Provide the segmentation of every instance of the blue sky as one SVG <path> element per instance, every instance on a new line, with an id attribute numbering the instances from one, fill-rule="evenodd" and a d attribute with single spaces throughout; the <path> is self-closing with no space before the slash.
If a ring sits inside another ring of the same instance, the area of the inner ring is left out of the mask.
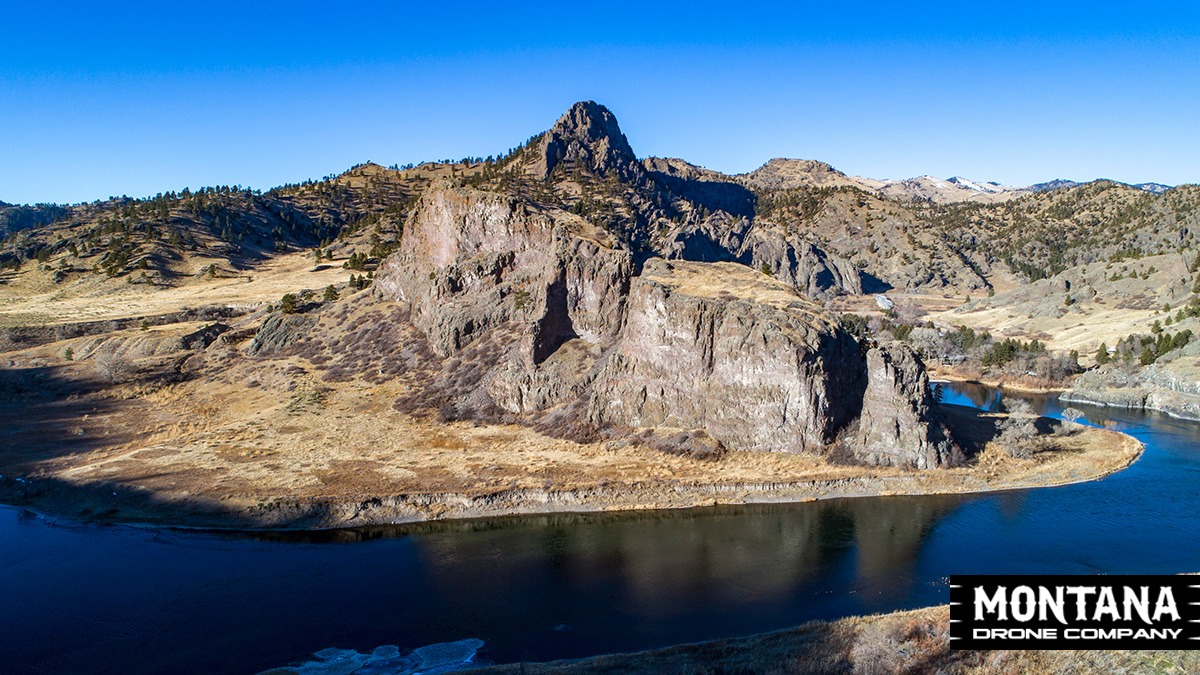
<path id="1" fill-rule="evenodd" d="M 548 127 L 574 100 L 593 99 L 612 108 L 638 155 L 677 156 L 727 173 L 749 171 L 774 156 L 822 159 L 849 173 L 889 179 L 929 174 L 1022 184 L 1057 178 L 1200 183 L 1200 3 L 1139 5 L 1096 2 L 738 3 L 347 3 L 339 7 L 313 3 L 46 3 L 6 6 L 0 57 L 0 200 L 73 202 L 221 183 L 263 187 L 336 173 L 365 160 L 386 164 L 499 153 Z"/>

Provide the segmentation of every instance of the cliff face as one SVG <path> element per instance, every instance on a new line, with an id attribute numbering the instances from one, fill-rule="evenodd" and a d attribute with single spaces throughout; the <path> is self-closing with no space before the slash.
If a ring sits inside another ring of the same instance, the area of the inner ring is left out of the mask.
<path id="1" fill-rule="evenodd" d="M 625 323 L 615 346 L 591 391 L 588 410 L 597 424 L 702 430 L 728 447 L 749 450 L 800 452 L 822 450 L 854 417 L 866 383 L 861 352 L 855 340 L 824 316 L 816 305 L 797 296 L 787 285 L 733 263 L 710 264 L 653 260 L 632 283 Z"/>
<path id="2" fill-rule="evenodd" d="M 530 360 L 540 361 L 566 339 L 582 336 L 592 341 L 604 341 L 615 332 L 632 268 L 630 252 L 614 248 L 608 235 L 561 211 L 552 215 L 503 196 L 464 188 L 447 188 L 428 192 L 414 219 L 408 224 L 399 251 L 383 261 L 374 286 L 387 298 L 410 303 L 413 323 L 428 335 L 433 350 L 443 357 L 455 353 L 488 329 L 510 322 L 520 323 L 527 338 Z"/>
<path id="3" fill-rule="evenodd" d="M 473 386 L 455 391 L 458 409 L 497 408 L 532 420 L 540 413 L 571 412 L 562 419 L 599 429 L 612 428 L 701 431 L 730 449 L 819 453 L 839 438 L 863 462 L 932 468 L 955 460 L 930 413 L 925 374 L 912 353 L 875 347 L 867 351 L 816 304 L 798 295 L 788 283 L 738 264 L 651 260 L 633 277 L 630 253 L 586 237 L 580 224 L 557 222 L 467 196 L 446 194 L 429 213 L 415 219 L 405 237 L 412 240 L 382 266 L 375 285 L 386 297 L 410 304 L 412 318 L 439 354 L 487 371 Z M 481 364 L 469 344 L 484 336 L 495 342 L 497 335 L 511 336 Z M 453 245 L 432 242 L 430 236 L 448 236 Z M 461 380 L 452 366 L 444 377 Z M 442 208 L 453 201 L 462 213 Z M 510 235 L 527 232 L 528 240 Z"/>
<path id="4" fill-rule="evenodd" d="M 964 458 L 961 452 L 948 441 L 942 427 L 934 419 L 928 376 L 918 357 L 907 346 L 896 344 L 888 347 L 870 346 L 866 354 L 867 386 L 862 395 L 861 412 L 852 435 L 851 450 L 856 457 L 869 464 L 931 468 L 961 463 Z"/>
<path id="5" fill-rule="evenodd" d="M 628 179 L 641 175 L 642 168 L 614 116 L 607 108 L 591 101 L 574 104 L 536 144 L 536 161 L 529 167 L 532 174 L 542 180 L 548 179 L 555 168 L 563 164 L 566 170 L 579 170 L 604 177 L 613 173 Z"/>
<path id="6" fill-rule="evenodd" d="M 863 462 L 930 468 L 956 461 L 929 409 L 927 382 L 920 362 L 908 351 L 862 346 L 819 306 L 796 292 L 834 287 L 862 290 L 854 267 L 777 228 L 756 228 L 725 211 L 661 228 L 650 250 L 645 238 L 516 195 L 445 184 L 428 189 L 405 225 L 399 250 L 383 262 L 374 280 L 378 295 L 406 304 L 410 322 L 424 334 L 443 365 L 426 386 L 426 403 L 458 417 L 498 417 L 526 423 L 597 430 L 642 429 L 703 434 L 732 450 L 820 452 L 839 441 Z M 579 104 L 537 141 L 533 175 L 544 181 L 566 164 L 572 176 L 608 175 L 644 192 L 668 175 L 677 189 L 707 199 L 737 200 L 709 182 L 707 174 L 665 161 L 638 164 L 608 111 L 594 104 Z"/>
<path id="7" fill-rule="evenodd" d="M 576 104 L 516 158 L 521 173 L 565 195 L 580 195 L 579 205 L 622 216 L 618 224 L 606 217 L 609 233 L 627 244 L 638 264 L 651 257 L 710 262 L 735 261 L 761 269 L 764 265 L 800 291 L 811 295 L 862 292 L 861 274 L 856 266 L 774 223 L 755 221 L 756 197 L 750 189 L 724 175 L 674 159 L 652 158 L 639 162 L 610 110 L 591 101 Z"/>

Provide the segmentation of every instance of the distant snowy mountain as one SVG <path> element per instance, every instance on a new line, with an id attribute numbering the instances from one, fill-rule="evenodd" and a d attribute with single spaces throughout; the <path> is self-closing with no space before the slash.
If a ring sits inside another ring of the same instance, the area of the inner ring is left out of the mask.
<path id="1" fill-rule="evenodd" d="M 1161 194 L 1174 187 L 1163 184 L 1154 182 L 1145 182 L 1147 183 L 1132 184 L 1132 187 L 1157 195 Z"/>
<path id="2" fill-rule="evenodd" d="M 992 203 L 1005 201 L 1033 193 L 1041 193 L 1081 186 L 1082 182 L 1062 178 L 1026 186 L 1011 186 L 992 181 L 977 181 L 959 176 L 944 179 L 929 175 L 899 180 L 883 180 L 845 174 L 820 161 L 776 158 L 754 171 L 739 176 L 746 184 L 762 189 L 777 189 L 803 186 L 812 187 L 854 186 L 889 198 L 922 202 L 945 203 L 969 202 Z M 1167 191 L 1171 186 L 1153 182 L 1146 182 L 1129 186 L 1157 195 Z"/>
<path id="3" fill-rule="evenodd" d="M 948 179 L 947 182 L 967 189 L 989 194 L 993 194 L 1010 191 L 1014 189 L 1000 184 L 996 182 L 979 183 L 959 176 L 955 176 Z"/>

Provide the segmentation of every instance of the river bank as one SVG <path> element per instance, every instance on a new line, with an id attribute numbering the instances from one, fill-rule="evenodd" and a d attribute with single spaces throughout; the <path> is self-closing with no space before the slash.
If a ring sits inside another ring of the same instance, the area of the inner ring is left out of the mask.
<path id="1" fill-rule="evenodd" d="M 951 650 L 949 636 L 949 606 L 945 605 L 907 611 L 808 623 L 800 627 L 746 637 L 676 646 L 663 649 L 544 663 L 508 664 L 463 671 L 474 675 L 624 673 L 717 673 L 740 672 L 767 673 L 889 673 L 908 672 L 971 673 L 975 675 L 1022 673 L 1137 672 L 1195 672 L 1200 666 L 1200 652 L 1152 650 L 1062 651 L 1036 650 L 1008 651 Z"/>
<path id="2" fill-rule="evenodd" d="M 1032 378 L 988 377 L 973 373 L 963 372 L 949 366 L 929 364 L 927 367 L 931 380 L 983 385 L 990 387 L 1031 394 L 1054 394 L 1066 391 L 1070 388 L 1064 384 L 1041 384 L 1031 381 Z"/>
<path id="3" fill-rule="evenodd" d="M 1180 419 L 1200 421 L 1200 395 L 1197 385 L 1200 372 L 1195 355 L 1169 359 L 1166 363 L 1139 368 L 1119 365 L 1108 365 L 1085 373 L 1076 380 L 1073 387 L 1061 395 L 1062 401 L 1136 410 L 1152 410 Z"/>
<path id="4" fill-rule="evenodd" d="M 233 483 L 223 464 L 202 461 L 211 444 L 168 454 L 160 447 L 66 463 L 62 470 L 34 475 L 0 477 L 0 501 L 57 516 L 112 522 L 191 528 L 249 530 L 313 530 L 529 514 L 675 509 L 718 505 L 796 502 L 847 497 L 976 493 L 1070 484 L 1097 479 L 1129 467 L 1143 451 L 1140 442 L 1117 432 L 1081 426 L 1036 438 L 1029 459 L 1015 459 L 987 442 L 1002 416 L 948 406 L 950 425 L 959 442 L 977 444 L 977 454 L 966 467 L 921 471 L 899 468 L 832 464 L 820 457 L 774 453 L 732 452 L 717 460 L 698 460 L 620 444 L 572 444 L 530 448 L 526 429 L 505 429 L 507 443 L 439 442 L 422 457 L 426 463 L 400 462 L 394 453 L 363 454 L 358 446 L 330 446 L 305 452 L 293 449 L 290 458 L 265 449 L 241 459 L 241 476 Z M 448 425 L 445 433 L 479 431 L 464 425 Z M 1044 430 L 1067 423 L 1040 418 Z M 313 465 L 318 450 L 327 465 Z M 450 473 L 456 465 L 469 471 Z"/>

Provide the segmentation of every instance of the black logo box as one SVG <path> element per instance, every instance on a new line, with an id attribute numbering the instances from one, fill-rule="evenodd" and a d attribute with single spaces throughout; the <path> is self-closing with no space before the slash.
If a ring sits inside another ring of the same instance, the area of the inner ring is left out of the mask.
<path id="1" fill-rule="evenodd" d="M 952 649 L 1053 649 L 1076 650 L 1137 649 L 1200 649 L 1200 576 L 1158 575 L 958 575 L 950 577 L 950 637 Z M 1115 603 L 1117 617 L 1112 616 L 1110 597 Z M 999 609 L 999 600 L 1004 606 L 1003 617 Z M 1165 611 L 1171 604 L 1176 613 Z M 1081 602 L 1084 618 L 1079 617 Z M 1057 602 L 1061 588 L 1062 603 Z"/>

